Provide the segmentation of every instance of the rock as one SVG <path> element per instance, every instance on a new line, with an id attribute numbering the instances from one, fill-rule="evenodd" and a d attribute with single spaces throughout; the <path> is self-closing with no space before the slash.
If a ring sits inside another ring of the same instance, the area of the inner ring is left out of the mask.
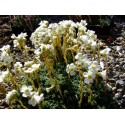
<path id="1" fill-rule="evenodd" d="M 116 84 L 124 85 L 125 84 L 123 80 L 118 80 L 117 79 Z"/>
<path id="2" fill-rule="evenodd" d="M 116 90 L 118 91 L 117 92 L 121 93 L 125 90 L 121 88 Z"/>
<path id="3" fill-rule="evenodd" d="M 119 68 L 119 67 L 118 63 L 115 67 L 115 68 Z"/>
<path id="4" fill-rule="evenodd" d="M 124 73 L 118 77 L 122 78 L 121 79 L 125 78 L 125 73 Z"/>
<path id="5" fill-rule="evenodd" d="M 119 37 L 115 40 L 118 41 L 122 41 L 123 39 L 123 37 Z"/>
<path id="6" fill-rule="evenodd" d="M 114 88 L 113 86 L 112 91 L 116 92 L 117 88 L 115 86 Z"/>
<path id="7" fill-rule="evenodd" d="M 125 85 L 125 82 L 122 80 L 117 80 L 116 82 L 116 86 L 115 84 L 116 88 L 119 88 Z"/>
<path id="8" fill-rule="evenodd" d="M 125 99 L 125 95 L 123 95 L 124 100 Z"/>
<path id="9" fill-rule="evenodd" d="M 122 98 L 122 94 L 120 93 L 116 93 L 115 96 L 116 99 L 121 99 Z"/>
<path id="10" fill-rule="evenodd" d="M 116 46 L 116 50 L 119 51 L 122 49 L 122 46 Z"/>
<path id="11" fill-rule="evenodd" d="M 109 84 L 107 84 L 107 88 L 110 90 L 112 90 L 112 86 Z"/>
<path id="12" fill-rule="evenodd" d="M 115 83 L 117 81 L 113 78 L 109 79 L 109 82 Z"/>
<path id="13" fill-rule="evenodd" d="M 121 64 L 123 60 L 124 62 L 125 59 L 123 58 L 119 58 L 118 62 L 119 61 Z"/>
<path id="14" fill-rule="evenodd" d="M 0 106 L 0 109 L 4 109 L 5 107 L 4 106 Z"/>
<path id="15" fill-rule="evenodd" d="M 119 78 L 119 74 L 117 74 L 112 77 L 114 78 Z"/>

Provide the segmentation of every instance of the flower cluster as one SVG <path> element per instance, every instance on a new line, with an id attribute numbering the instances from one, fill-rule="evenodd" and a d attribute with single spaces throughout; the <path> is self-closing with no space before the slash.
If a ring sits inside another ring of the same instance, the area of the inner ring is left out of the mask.
<path id="1" fill-rule="evenodd" d="M 15 34 L 12 34 L 11 38 L 15 40 L 13 40 L 14 46 L 15 47 L 16 47 L 20 49 L 25 46 L 27 34 L 26 33 L 23 33 L 19 34 L 16 38 Z"/>
<path id="2" fill-rule="evenodd" d="M 28 102 L 28 104 L 32 105 L 33 107 L 37 105 L 35 104 L 38 104 L 42 101 L 44 100 L 44 96 L 43 93 L 39 95 L 39 93 L 37 92 L 32 91 L 34 92 L 31 91 L 33 90 L 32 86 L 29 86 L 23 85 L 20 90 L 21 93 L 23 93 L 22 96 L 26 98 L 27 97 L 29 97 L 30 98 Z"/>
<path id="3" fill-rule="evenodd" d="M 12 100 L 13 100 L 17 93 L 17 91 L 15 90 L 11 90 L 13 91 L 9 91 L 7 95 L 6 93 L 6 101 L 8 105 Z"/>
<path id="4" fill-rule="evenodd" d="M 5 71 L 0 71 L 0 83 L 5 82 L 3 81 L 7 80 L 8 76 L 9 78 L 10 73 L 8 69 Z"/>
<path id="5" fill-rule="evenodd" d="M 100 51 L 100 44 L 94 31 L 86 29 L 87 24 L 85 20 L 81 20 L 80 22 L 74 22 L 70 20 L 64 20 L 57 23 L 50 23 L 50 25 L 48 21 L 41 21 L 38 28 L 31 35 L 30 39 L 34 47 L 32 49 L 26 45 L 27 38 L 27 33 L 22 33 L 17 36 L 13 34 L 11 37 L 13 40 L 14 47 L 20 49 L 22 56 L 23 61 L 21 60 L 16 62 L 12 56 L 10 49 L 10 45 L 5 45 L 0 49 L 1 53 L 0 58 L 0 67 L 6 66 L 7 71 L 0 71 L 0 83 L 5 82 L 12 82 L 14 90 L 10 91 L 6 96 L 6 102 L 9 104 L 14 98 L 17 93 L 21 93 L 22 97 L 28 99 L 28 104 L 33 106 L 33 107 L 40 103 L 40 102 L 44 100 L 44 94 L 40 92 L 42 90 L 41 86 L 39 82 L 40 81 L 38 76 L 39 72 L 42 68 L 46 68 L 48 72 L 46 76 L 50 78 L 50 87 L 46 86 L 46 92 L 49 93 L 55 86 L 59 92 L 61 97 L 63 96 L 61 90 L 60 84 L 56 75 L 56 71 L 55 67 L 61 62 L 64 62 L 66 65 L 66 71 L 70 80 L 76 75 L 79 75 L 81 81 L 77 83 L 84 83 L 89 84 L 95 82 L 97 78 L 101 76 L 103 80 L 106 80 L 106 76 L 107 70 L 102 58 L 107 58 L 109 56 L 111 49 L 107 47 Z M 22 85 L 20 80 L 24 79 L 22 78 L 27 78 L 29 84 Z M 28 51 L 30 50 L 33 51 L 33 56 L 29 59 Z M 21 91 L 17 91 L 17 89 Z"/>
<path id="6" fill-rule="evenodd" d="M 6 64 L 12 64 L 10 63 L 14 60 L 13 59 L 10 52 L 10 45 L 6 45 L 4 46 L 0 49 L 1 51 L 1 56 L 0 57 L 1 61 L 5 63 Z"/>
<path id="7" fill-rule="evenodd" d="M 76 74 L 76 72 L 78 72 L 77 68 L 78 69 L 80 67 L 82 67 L 82 70 L 84 79 L 84 83 L 90 84 L 88 83 L 93 83 L 93 82 L 96 77 L 96 75 L 100 75 L 105 81 L 106 76 L 106 72 L 104 69 L 103 71 L 104 65 L 103 61 L 102 63 L 101 61 L 99 65 L 97 61 L 93 61 L 89 59 L 88 58 L 86 54 L 78 53 L 77 54 L 75 57 L 76 61 L 75 64 L 73 63 L 67 65 L 66 72 L 71 75 L 72 75 L 72 76 Z M 86 71 L 87 69 L 87 73 Z"/>
<path id="8" fill-rule="evenodd" d="M 111 49 L 107 47 L 107 48 L 104 49 L 100 51 L 100 54 L 105 57 L 106 56 L 110 54 L 108 53 L 112 50 Z"/>

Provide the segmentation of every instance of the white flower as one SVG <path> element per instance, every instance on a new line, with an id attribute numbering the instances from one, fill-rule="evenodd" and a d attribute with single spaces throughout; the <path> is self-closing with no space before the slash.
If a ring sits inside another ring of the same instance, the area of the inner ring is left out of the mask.
<path id="1" fill-rule="evenodd" d="M 100 73 L 102 75 L 100 76 L 104 79 L 102 80 L 106 80 L 106 70 L 104 70 Z"/>
<path id="2" fill-rule="evenodd" d="M 86 20 L 81 20 L 81 22 L 80 23 L 85 26 L 87 26 L 87 24 Z"/>
<path id="3" fill-rule="evenodd" d="M 23 71 L 26 73 L 33 73 L 34 71 L 34 69 L 33 68 L 29 68 Z"/>
<path id="4" fill-rule="evenodd" d="M 46 49 L 50 50 L 52 52 L 54 49 L 53 45 L 47 44 L 46 47 Z"/>
<path id="5" fill-rule="evenodd" d="M 95 78 L 95 73 L 89 70 L 88 72 L 84 72 L 83 75 L 85 77 L 84 82 L 88 84 L 91 83 L 93 83 L 93 81 Z"/>
<path id="6" fill-rule="evenodd" d="M 104 49 L 100 51 L 100 54 L 103 56 L 109 55 L 109 53 L 111 50 L 111 49 L 107 47 L 107 48 Z"/>
<path id="7" fill-rule="evenodd" d="M 12 34 L 11 38 L 14 39 L 16 38 L 15 34 Z"/>
<path id="8" fill-rule="evenodd" d="M 32 86 L 29 86 L 23 85 L 20 90 L 23 94 L 22 95 L 23 97 L 27 97 L 31 96 L 31 91 L 33 90 Z"/>
<path id="9" fill-rule="evenodd" d="M 81 26 L 77 29 L 79 29 L 79 32 L 83 33 L 81 35 L 85 32 L 86 32 L 87 28 L 85 26 Z"/>
<path id="10" fill-rule="evenodd" d="M 1 54 L 1 57 L 0 57 L 3 62 L 9 64 L 13 61 L 13 58 L 5 51 L 4 50 Z"/>
<path id="11" fill-rule="evenodd" d="M 42 64 L 34 64 L 34 62 L 32 61 L 28 61 L 24 63 L 24 68 L 22 68 L 25 73 L 32 73 L 39 70 L 40 69 L 40 65 Z"/>
<path id="12" fill-rule="evenodd" d="M 32 67 L 34 70 L 34 71 L 39 70 L 40 66 L 40 64 L 33 64 Z"/>
<path id="13" fill-rule="evenodd" d="M 37 56 L 39 57 L 41 54 L 42 53 L 39 48 L 37 50 L 36 48 L 34 52 L 36 55 Z"/>
<path id="14" fill-rule="evenodd" d="M 80 39 L 84 42 L 83 43 L 87 45 L 88 43 L 89 38 L 88 37 L 87 35 L 83 35 L 79 37 L 81 38 Z"/>
<path id="15" fill-rule="evenodd" d="M 46 50 L 46 45 L 44 44 L 40 44 L 41 53 L 42 52 L 45 50 Z"/>
<path id="16" fill-rule="evenodd" d="M 14 47 L 18 47 L 19 49 L 20 45 L 19 43 L 18 40 L 13 40 Z"/>
<path id="17" fill-rule="evenodd" d="M 87 31 L 87 35 L 91 38 L 95 40 L 96 38 L 97 40 L 97 35 L 95 35 L 95 31 L 89 30 Z"/>
<path id="18" fill-rule="evenodd" d="M 31 67 L 33 63 L 33 61 L 28 61 L 24 63 L 24 66 L 27 67 Z"/>
<path id="19" fill-rule="evenodd" d="M 59 23 L 62 27 L 63 28 L 65 29 L 70 28 L 75 26 L 75 23 L 73 21 L 69 20 L 62 20 L 64 21 L 60 21 Z"/>
<path id="20" fill-rule="evenodd" d="M 6 51 L 8 53 L 10 50 L 10 45 L 4 45 L 0 50 L 2 51 Z"/>
<path id="21" fill-rule="evenodd" d="M 50 86 L 52 87 L 46 88 L 47 93 L 49 93 L 54 87 L 54 85 Z"/>
<path id="22" fill-rule="evenodd" d="M 84 59 L 83 64 L 84 69 L 85 68 L 89 67 L 92 62 L 88 59 L 86 59 L 88 58 Z"/>
<path id="23" fill-rule="evenodd" d="M 47 22 L 49 21 L 42 21 L 38 24 L 42 27 L 45 28 L 47 28 L 49 23 Z"/>
<path id="24" fill-rule="evenodd" d="M 21 62 L 16 62 L 14 65 L 14 70 L 12 70 L 16 73 L 14 74 L 20 74 L 22 69 L 21 70 L 22 66 Z"/>
<path id="25" fill-rule="evenodd" d="M 40 96 L 38 93 L 39 92 L 33 92 L 31 99 L 28 101 L 28 104 L 33 106 L 33 107 L 37 105 L 35 104 L 38 104 L 42 101 L 44 100 L 44 96 L 43 92 Z"/>
<path id="26" fill-rule="evenodd" d="M 92 49 L 94 49 L 98 46 L 97 45 L 96 41 L 93 40 L 91 45 Z"/>
<path id="27" fill-rule="evenodd" d="M 17 62 L 14 64 L 14 68 L 19 68 L 19 70 L 22 66 L 21 62 Z"/>
<path id="28" fill-rule="evenodd" d="M 96 73 L 97 73 L 98 70 L 100 70 L 101 66 L 97 64 L 99 63 L 97 61 L 93 61 L 91 65 L 89 66 L 89 70 L 91 70 Z"/>
<path id="29" fill-rule="evenodd" d="M 72 64 L 68 64 L 66 70 L 66 72 L 72 76 L 76 74 L 77 67 L 75 67 L 77 66 L 73 64 L 75 63 L 70 63 Z"/>
<path id="30" fill-rule="evenodd" d="M 0 72 L 0 84 L 2 82 L 7 78 L 8 78 L 10 73 L 8 69 L 6 70 L 8 71 L 4 71 Z"/>
<path id="31" fill-rule="evenodd" d="M 6 99 L 5 99 L 7 104 L 9 104 L 14 98 L 17 93 L 17 91 L 15 90 L 11 90 L 13 91 L 8 92 L 8 94 L 6 94 Z"/>
<path id="32" fill-rule="evenodd" d="M 20 39 L 25 40 L 26 40 L 27 34 L 28 33 L 22 33 L 18 35 L 17 38 L 18 40 L 22 40 Z"/>
<path id="33" fill-rule="evenodd" d="M 75 57 L 76 60 L 79 60 L 77 62 L 78 64 L 82 64 L 83 62 L 87 57 L 87 55 L 83 55 L 82 53 L 77 53 L 77 55 Z"/>
<path id="34" fill-rule="evenodd" d="M 15 40 L 13 40 L 14 47 L 19 47 L 17 48 L 25 47 L 26 38 L 27 34 L 26 33 L 22 33 L 17 36 L 17 38 L 14 34 L 10 37 Z"/>
<path id="35" fill-rule="evenodd" d="M 104 64 L 101 60 L 100 62 L 100 65 L 103 70 L 104 68 Z"/>

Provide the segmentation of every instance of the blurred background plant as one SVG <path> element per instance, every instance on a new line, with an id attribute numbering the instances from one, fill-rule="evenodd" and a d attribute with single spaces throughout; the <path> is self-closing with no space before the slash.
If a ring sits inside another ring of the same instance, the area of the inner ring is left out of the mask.
<path id="1" fill-rule="evenodd" d="M 78 21 L 82 20 L 82 19 L 87 21 L 89 26 L 91 27 L 92 26 L 98 26 L 102 27 L 109 26 L 111 25 L 113 16 L 101 15 L 103 16 L 99 15 L 92 15 L 86 16 L 88 15 L 82 16 L 78 15 L 74 16 L 76 15 L 60 15 L 62 16 L 58 15 L 36 15 L 38 16 L 30 15 L 18 15 L 14 16 L 10 16 L 10 19 L 12 30 L 15 34 L 19 34 L 21 32 L 19 31 L 30 33 L 34 31 L 38 26 L 38 25 L 41 20 L 46 20 L 50 22 L 51 23 L 58 22 L 62 20 L 71 20 L 75 22 Z"/>

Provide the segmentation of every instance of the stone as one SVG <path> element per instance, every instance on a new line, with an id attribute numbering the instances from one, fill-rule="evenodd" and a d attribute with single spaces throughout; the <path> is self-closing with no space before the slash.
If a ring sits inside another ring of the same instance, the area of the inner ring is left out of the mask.
<path id="1" fill-rule="evenodd" d="M 115 40 L 120 41 L 124 40 L 123 39 L 123 37 L 119 37 Z"/>
<path id="2" fill-rule="evenodd" d="M 118 77 L 122 78 L 120 79 L 125 78 L 125 73 L 124 73 Z"/>
<path id="3" fill-rule="evenodd" d="M 119 68 L 119 67 L 118 63 L 115 67 L 115 68 Z"/>
<path id="4" fill-rule="evenodd" d="M 115 83 L 117 81 L 113 78 L 109 79 L 109 82 Z"/>
<path id="5" fill-rule="evenodd" d="M 124 100 L 125 99 L 125 95 L 123 95 Z"/>
<path id="6" fill-rule="evenodd" d="M 0 109 L 4 109 L 4 106 L 0 106 Z"/>
<path id="7" fill-rule="evenodd" d="M 125 84 L 123 80 L 118 80 L 117 79 L 116 84 L 124 85 Z"/>
<path id="8" fill-rule="evenodd" d="M 119 58 L 119 62 L 120 62 L 124 61 L 124 58 Z"/>
<path id="9" fill-rule="evenodd" d="M 125 82 L 122 80 L 117 80 L 115 86 L 117 87 L 115 88 L 120 88 L 124 86 L 125 84 Z"/>
<path id="10" fill-rule="evenodd" d="M 116 90 L 118 91 L 117 92 L 121 93 L 125 90 L 121 88 Z"/>
<path id="11" fill-rule="evenodd" d="M 117 89 L 116 87 L 113 87 L 112 90 L 113 91 L 115 92 Z"/>
<path id="12" fill-rule="evenodd" d="M 120 93 L 116 93 L 115 96 L 116 99 L 121 99 L 122 98 L 122 94 Z"/>

